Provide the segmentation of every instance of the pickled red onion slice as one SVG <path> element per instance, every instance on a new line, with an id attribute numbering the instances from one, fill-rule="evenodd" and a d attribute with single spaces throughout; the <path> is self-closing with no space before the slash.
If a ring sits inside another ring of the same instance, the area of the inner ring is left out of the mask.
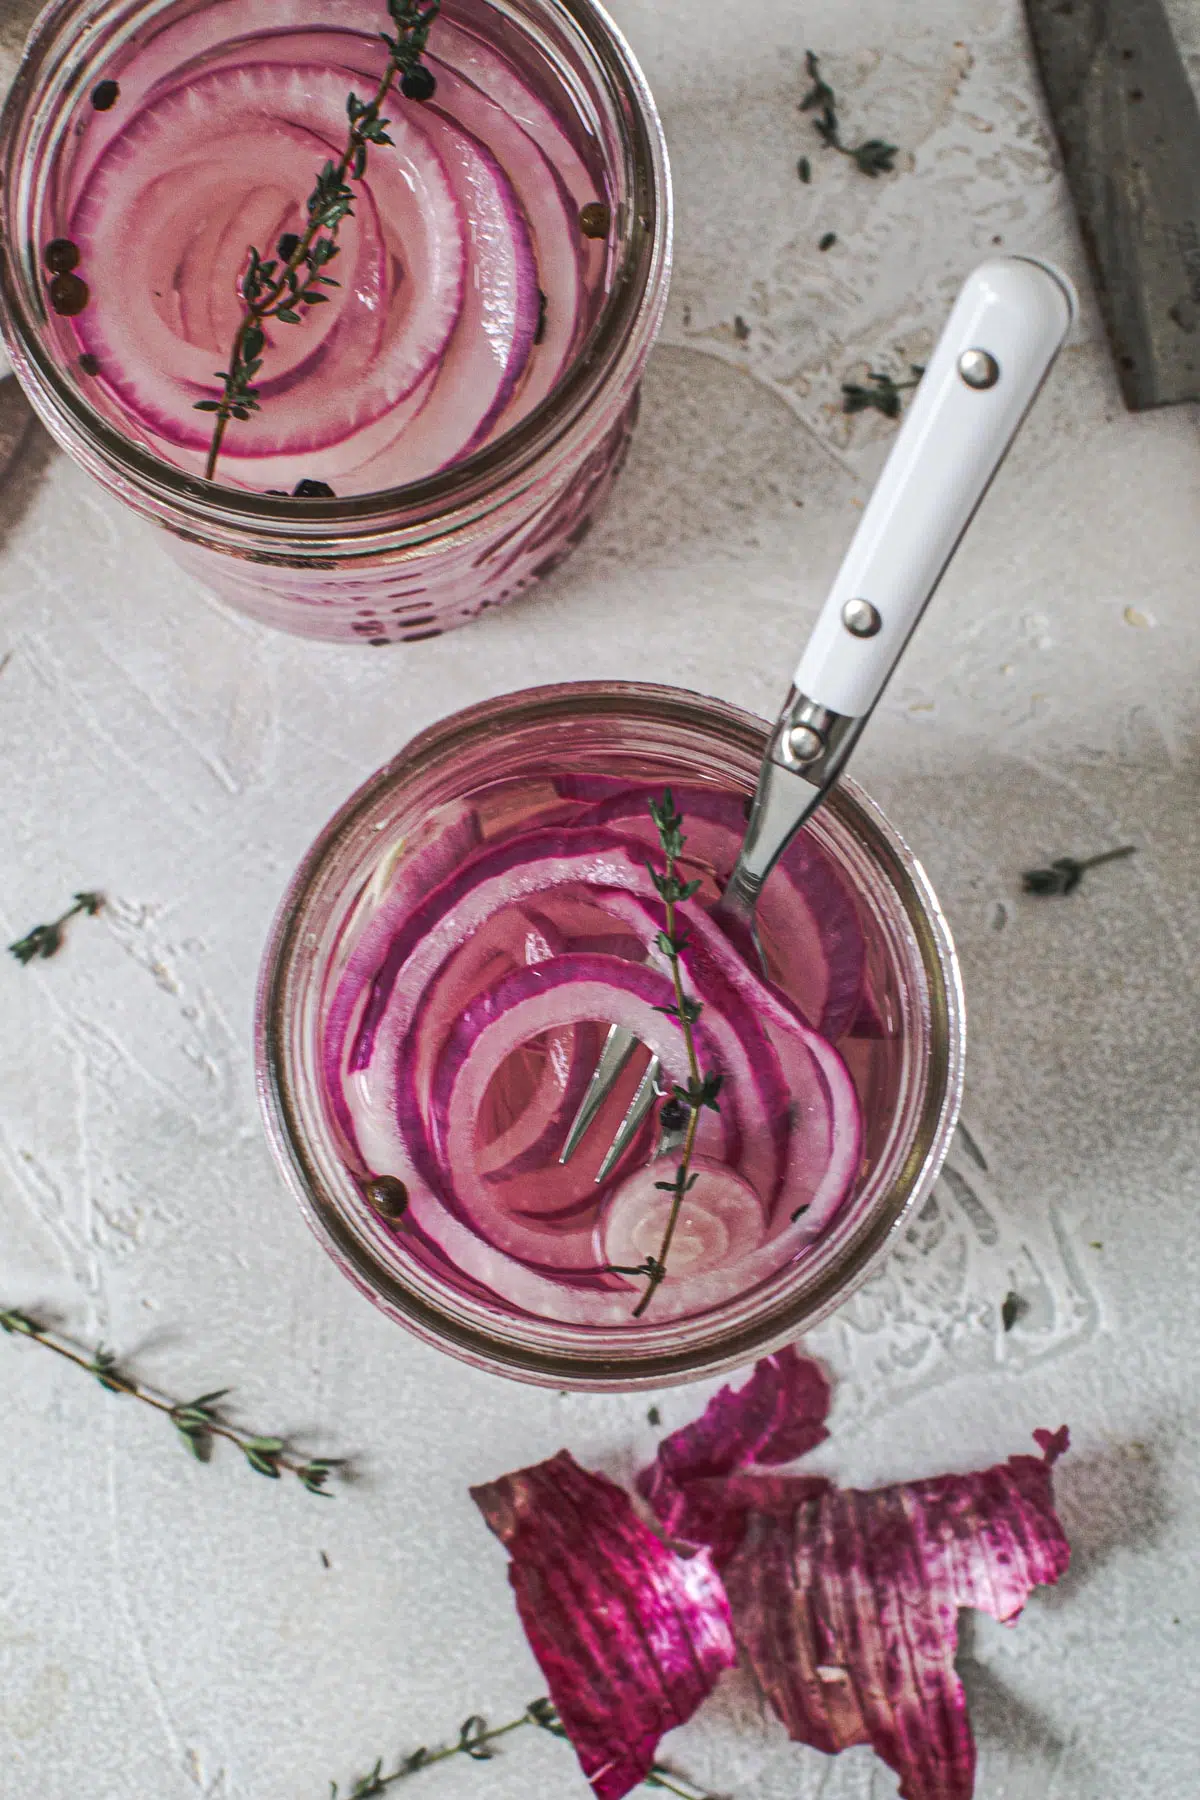
<path id="1" fill-rule="evenodd" d="M 737 1263 L 763 1242 L 766 1229 L 765 1211 L 757 1191 L 731 1167 L 710 1157 L 692 1156 L 688 1173 L 694 1177 L 681 1205 L 671 1243 L 668 1265 L 673 1277 L 690 1276 Z M 659 1254 L 674 1201 L 669 1187 L 679 1165 L 679 1157 L 657 1158 L 630 1174 L 609 1198 L 599 1229 L 602 1260 L 611 1265 L 637 1268 Z"/>
<path id="2" fill-rule="evenodd" d="M 223 365 L 239 310 L 237 291 L 249 241 L 244 228 L 264 225 L 263 211 L 297 229 L 300 215 L 287 212 L 311 187 L 315 172 L 345 141 L 345 74 L 327 67 L 243 63 L 207 73 L 148 102 L 110 143 L 79 198 L 69 227 L 87 265 L 91 302 L 76 324 L 83 348 L 100 360 L 107 381 L 147 427 L 179 447 L 203 448 L 211 430 L 193 404 L 214 392 L 214 369 Z M 443 356 L 464 304 L 467 221 L 438 149 L 408 109 L 391 122 L 395 147 L 373 161 L 370 186 L 357 192 L 354 218 L 343 221 L 328 304 L 312 309 L 300 325 L 268 324 L 268 351 L 259 385 L 269 405 L 229 435 L 225 455 L 244 458 L 313 450 L 340 441 L 402 402 Z M 251 199 L 255 186 L 270 195 L 269 204 Z"/>
<path id="3" fill-rule="evenodd" d="M 668 1012 L 674 989 L 656 940 L 664 917 L 637 838 L 602 825 L 560 826 L 512 835 L 467 851 L 430 893 L 405 885 L 403 903 L 385 899 L 378 922 L 368 923 L 334 993 L 324 1070 L 339 1122 L 365 1173 L 390 1174 L 408 1185 L 411 1205 L 398 1235 L 439 1254 L 499 1302 L 543 1316 L 601 1324 L 628 1319 L 634 1280 L 617 1272 L 643 1263 L 647 1233 L 659 1242 L 670 1199 L 656 1184 L 674 1164 L 653 1162 L 650 1124 L 601 1183 L 598 1165 L 651 1051 L 660 1059 L 662 1091 L 688 1078 L 684 1036 Z M 861 1123 L 853 1085 L 839 1055 L 727 940 L 695 900 L 680 907 L 684 982 L 704 1008 L 694 1031 L 702 1064 L 722 1076 L 719 1110 L 700 1109 L 695 1149 L 693 1201 L 654 1308 L 662 1320 L 718 1303 L 778 1271 L 833 1222 L 853 1183 L 861 1154 Z M 576 1157 L 565 1168 L 556 1160 L 606 1027 L 626 1026 L 643 1045 Z"/>
<path id="4" fill-rule="evenodd" d="M 482 442 L 511 399 L 529 359 L 537 329 L 539 309 L 537 272 L 528 226 L 508 177 L 491 153 L 432 104 L 422 110 L 423 125 L 449 179 L 469 248 L 470 279 L 464 285 L 458 326 L 444 342 L 442 360 L 430 395 L 419 415 L 419 430 L 405 428 L 373 457 L 355 467 L 355 485 L 359 490 L 408 483 L 465 455 Z"/>

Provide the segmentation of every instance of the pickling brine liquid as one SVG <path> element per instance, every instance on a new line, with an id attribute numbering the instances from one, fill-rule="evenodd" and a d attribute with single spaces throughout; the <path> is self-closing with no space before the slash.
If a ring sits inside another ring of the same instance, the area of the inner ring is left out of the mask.
<path id="1" fill-rule="evenodd" d="M 594 127 L 527 35 L 501 13 L 466 4 L 448 6 L 434 22 L 424 63 L 437 86 L 426 101 L 390 92 L 382 108 L 392 143 L 372 145 L 323 281 L 297 310 L 299 323 L 265 319 L 257 412 L 228 424 L 217 474 L 225 485 L 291 494 L 299 482 L 319 482 L 341 498 L 396 487 L 442 471 L 502 435 L 549 395 L 589 334 L 609 286 L 612 199 Z M 377 0 L 223 0 L 219 6 L 170 8 L 107 58 L 54 171 L 53 219 L 79 258 L 48 290 L 69 318 L 90 399 L 129 437 L 190 474 L 204 471 L 214 420 L 195 404 L 217 398 L 244 307 L 242 292 L 251 245 L 280 271 L 279 241 L 305 233 L 308 198 L 324 165 L 338 163 L 348 140 L 347 98 L 373 99 L 388 59 L 378 33 L 391 23 Z"/>
<path id="2" fill-rule="evenodd" d="M 381 849 L 374 873 L 349 911 L 324 981 L 321 1030 L 324 1103 L 347 1164 L 368 1202 L 379 1202 L 398 1253 L 504 1312 L 609 1329 L 630 1320 L 647 1283 L 636 1271 L 661 1248 L 680 1151 L 663 1107 L 690 1073 L 669 962 L 657 940 L 666 918 L 646 865 L 665 866 L 650 801 L 663 798 L 652 772 L 558 774 L 500 782 L 428 814 L 417 831 Z M 745 795 L 713 785 L 674 783 L 685 842 L 679 877 L 701 885 L 677 910 L 682 988 L 701 1008 L 693 1029 L 701 1069 L 721 1076 L 717 1107 L 700 1109 L 689 1187 L 645 1323 L 695 1317 L 812 1258 L 846 1222 L 857 1190 L 894 1122 L 906 1003 L 877 939 L 870 908 L 810 831 L 798 836 L 765 888 L 757 915 L 768 975 L 707 916 L 735 860 L 745 826 Z M 634 1032 L 640 1044 L 569 1162 L 559 1157 L 611 1024 Z M 660 1097 L 613 1168 L 600 1167 L 653 1054 Z"/>

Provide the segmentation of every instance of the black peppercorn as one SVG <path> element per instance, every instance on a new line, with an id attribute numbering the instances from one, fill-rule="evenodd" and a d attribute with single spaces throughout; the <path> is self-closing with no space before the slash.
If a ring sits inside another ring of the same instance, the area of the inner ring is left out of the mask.
<path id="1" fill-rule="evenodd" d="M 119 97 L 119 84 L 114 80 L 108 79 L 99 83 L 92 92 L 91 98 L 94 109 L 98 111 L 106 111 L 112 109 Z"/>
<path id="2" fill-rule="evenodd" d="M 608 236 L 611 226 L 611 214 L 609 206 L 602 202 L 590 202 L 581 209 L 579 217 L 580 228 L 584 236 L 593 239 L 602 239 Z"/>
<path id="3" fill-rule="evenodd" d="M 99 358 L 90 352 L 80 356 L 79 365 L 82 372 L 87 375 L 94 376 L 100 374 L 101 366 Z"/>
<path id="4" fill-rule="evenodd" d="M 69 273 L 77 267 L 80 261 L 80 252 L 78 246 L 69 238 L 56 238 L 47 245 L 44 252 L 44 258 L 47 268 L 53 273 Z"/>
<path id="5" fill-rule="evenodd" d="M 660 1125 L 664 1131 L 674 1132 L 684 1129 L 688 1123 L 689 1111 L 686 1105 L 675 1095 L 666 1100 L 660 1111 Z"/>
<path id="6" fill-rule="evenodd" d="M 293 491 L 293 497 L 336 497 L 335 492 L 329 484 L 319 480 L 305 478 L 298 482 Z"/>
<path id="7" fill-rule="evenodd" d="M 366 1196 L 373 1209 L 384 1219 L 397 1220 L 402 1217 L 408 1208 L 409 1200 L 408 1190 L 402 1181 L 394 1177 L 382 1176 L 367 1180 L 363 1185 Z"/>
<path id="8" fill-rule="evenodd" d="M 436 91 L 437 83 L 433 74 L 426 66 L 418 64 L 405 72 L 400 83 L 400 89 L 403 96 L 408 99 L 423 102 L 432 98 Z"/>
<path id="9" fill-rule="evenodd" d="M 62 316 L 73 317 L 82 312 L 88 304 L 90 294 L 86 283 L 77 275 L 68 272 L 55 274 L 49 285 L 49 298 L 54 311 Z"/>

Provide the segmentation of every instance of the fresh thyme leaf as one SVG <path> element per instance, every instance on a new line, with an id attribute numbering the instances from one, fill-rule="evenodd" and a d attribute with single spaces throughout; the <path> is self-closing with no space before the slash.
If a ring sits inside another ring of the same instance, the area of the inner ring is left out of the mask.
<path id="1" fill-rule="evenodd" d="M 1011 1331 L 1020 1317 L 1024 1307 L 1020 1298 L 1015 1292 L 1011 1291 L 1005 1295 L 1001 1308 L 1001 1320 L 1003 1329 L 1006 1334 Z"/>
<path id="2" fill-rule="evenodd" d="M 567 1735 L 554 1705 L 547 1697 L 542 1697 L 529 1704 L 527 1714 L 532 1723 L 556 1736 L 565 1739 Z"/>
<path id="3" fill-rule="evenodd" d="M 803 155 L 797 162 L 797 171 L 800 181 L 806 185 L 811 183 L 812 171 L 810 159 Z"/>
<path id="4" fill-rule="evenodd" d="M 899 417 L 902 407 L 902 394 L 916 387 L 925 371 L 922 365 L 910 364 L 911 379 L 898 382 L 887 372 L 868 371 L 868 379 L 872 385 L 868 388 L 856 383 L 842 383 L 842 411 L 847 414 L 854 414 L 873 408 L 892 420 Z"/>
<path id="5" fill-rule="evenodd" d="M 131 1391 L 132 1384 L 118 1371 L 116 1356 L 102 1345 L 97 1347 L 90 1368 L 97 1381 L 107 1391 L 115 1393 L 127 1393 Z"/>
<path id="6" fill-rule="evenodd" d="M 811 50 L 806 52 L 806 68 L 811 84 L 800 103 L 800 111 L 814 113 L 813 125 L 824 145 L 850 158 L 861 172 L 871 178 L 893 171 L 898 148 L 877 137 L 867 139 L 854 146 L 843 143 L 837 109 L 837 98 L 834 91 L 821 75 L 818 58 Z M 809 181 L 811 172 L 807 157 L 798 165 L 801 181 Z M 821 249 L 829 247 L 823 243 Z"/>
<path id="7" fill-rule="evenodd" d="M 22 938 L 10 944 L 7 949 L 23 966 L 36 959 L 49 959 L 58 953 L 65 940 L 65 927 L 70 919 L 80 914 L 95 916 L 104 906 L 104 896 L 91 890 L 74 894 L 72 905 L 56 920 L 36 926 Z"/>
<path id="8" fill-rule="evenodd" d="M 1135 853 L 1136 846 L 1126 845 L 1083 860 L 1066 857 L 1058 858 L 1047 867 L 1025 871 L 1021 877 L 1023 890 L 1027 893 L 1041 896 L 1070 894 L 1079 886 L 1085 871 L 1111 861 L 1123 859 Z"/>
<path id="9" fill-rule="evenodd" d="M 891 173 L 894 169 L 894 159 L 898 151 L 897 147 L 878 139 L 869 139 L 853 149 L 849 152 L 861 172 L 871 177 L 875 177 L 882 173 Z"/>
<path id="10" fill-rule="evenodd" d="M 837 243 L 837 234 L 831 231 L 823 234 L 818 243 L 818 250 L 825 253 Z"/>
<path id="11" fill-rule="evenodd" d="M 41 1328 L 28 1316 L 14 1309 L 0 1311 L 0 1328 L 7 1334 L 14 1335 L 37 1336 Z"/>

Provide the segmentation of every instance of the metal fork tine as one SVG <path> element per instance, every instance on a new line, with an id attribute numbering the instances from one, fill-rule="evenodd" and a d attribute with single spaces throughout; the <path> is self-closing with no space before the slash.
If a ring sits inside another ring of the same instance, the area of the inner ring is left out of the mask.
<path id="1" fill-rule="evenodd" d="M 602 1052 L 560 1154 L 559 1161 L 563 1165 L 572 1157 L 639 1042 L 636 1034 L 614 1024 L 608 1032 Z"/>
<path id="2" fill-rule="evenodd" d="M 659 1058 L 652 1056 L 626 1113 L 598 1170 L 595 1180 L 598 1185 L 606 1178 L 638 1132 L 657 1096 L 657 1080 L 660 1068 Z"/>

